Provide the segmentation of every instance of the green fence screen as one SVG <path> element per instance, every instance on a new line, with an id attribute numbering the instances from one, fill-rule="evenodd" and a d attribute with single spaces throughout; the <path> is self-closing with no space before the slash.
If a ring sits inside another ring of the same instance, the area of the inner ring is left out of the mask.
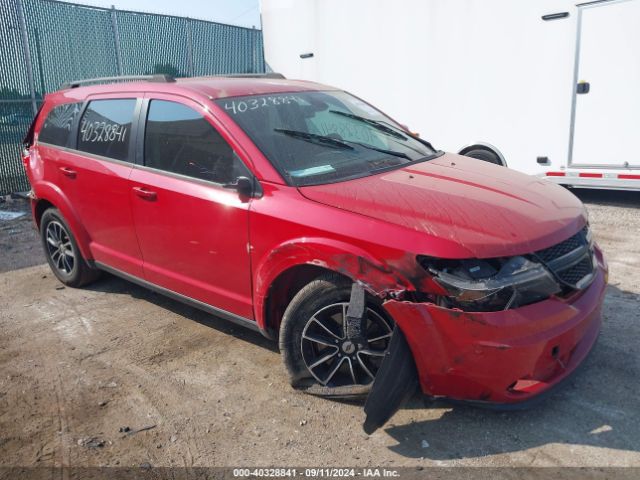
<path id="1" fill-rule="evenodd" d="M 176 76 L 196 76 L 235 73 L 260 73 L 265 71 L 262 32 L 258 30 L 181 17 L 126 11 L 48 0 L 0 0 L 0 195 L 29 189 L 20 158 L 21 141 L 45 93 L 56 90 L 66 81 L 107 76 L 164 73 Z"/>

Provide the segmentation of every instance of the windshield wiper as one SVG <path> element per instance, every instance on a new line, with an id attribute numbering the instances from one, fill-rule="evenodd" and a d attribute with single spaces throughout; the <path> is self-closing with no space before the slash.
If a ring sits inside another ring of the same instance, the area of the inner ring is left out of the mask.
<path id="1" fill-rule="evenodd" d="M 354 150 L 354 147 L 353 147 L 344 141 L 327 136 L 320 135 L 302 131 L 293 130 L 277 128 L 274 128 L 274 131 L 295 138 L 312 143 L 329 147 L 337 148 L 341 149 Z"/>
<path id="2" fill-rule="evenodd" d="M 343 149 L 354 150 L 354 147 L 348 144 L 354 144 L 364 148 L 380 152 L 386 154 L 407 159 L 408 160 L 413 162 L 412 158 L 404 153 L 377 147 L 367 144 L 355 141 L 343 139 L 337 139 L 332 137 L 315 134 L 308 132 L 286 129 L 274 128 L 274 131 L 305 141 L 316 144 Z"/>
<path id="3" fill-rule="evenodd" d="M 376 120 L 337 110 L 329 110 L 330 113 L 344 116 L 370 125 L 377 129 L 397 138 L 404 140 L 408 140 L 404 133 L 406 133 L 404 130 L 388 122 L 381 120 Z M 436 151 L 436 150 L 431 143 L 418 137 L 416 134 L 410 134 L 410 137 L 426 146 L 432 150 Z"/>
<path id="4" fill-rule="evenodd" d="M 342 141 L 358 145 L 364 148 L 376 151 L 390 155 L 398 157 L 407 159 L 412 163 L 413 159 L 404 153 L 396 151 L 377 147 L 367 144 L 359 142 L 347 140 Z"/>
<path id="5" fill-rule="evenodd" d="M 340 111 L 336 110 L 329 110 L 330 113 L 343 116 L 369 125 L 378 130 L 400 139 L 407 140 L 408 138 L 400 132 L 400 129 L 393 128 L 384 122 L 379 121 L 354 114 Z"/>
<path id="6" fill-rule="evenodd" d="M 354 150 L 354 147 L 348 144 L 354 144 L 366 149 L 372 150 L 393 156 L 403 158 L 411 162 L 415 161 L 404 153 L 377 147 L 367 144 L 355 141 L 347 140 L 343 139 L 341 140 L 326 136 L 315 134 L 308 132 L 286 129 L 274 128 L 274 131 L 305 141 L 316 144 L 324 145 L 331 147 L 342 149 Z M 375 169 L 372 171 L 376 171 L 380 169 Z M 387 166 L 382 169 L 388 168 Z"/>

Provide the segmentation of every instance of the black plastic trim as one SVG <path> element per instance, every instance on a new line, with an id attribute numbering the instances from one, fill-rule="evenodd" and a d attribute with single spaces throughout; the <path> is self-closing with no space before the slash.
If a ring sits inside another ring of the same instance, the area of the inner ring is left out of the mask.
<path id="1" fill-rule="evenodd" d="M 385 424 L 418 388 L 419 382 L 418 374 L 412 352 L 401 329 L 395 326 L 389 345 L 365 403 L 364 410 L 366 416 L 363 425 L 363 430 L 370 435 Z"/>
<path id="2" fill-rule="evenodd" d="M 594 1 L 590 1 L 576 4 L 576 7 L 581 7 L 588 6 L 596 4 L 613 2 L 617 0 L 592 0 Z"/>
<path id="3" fill-rule="evenodd" d="M 176 81 L 173 76 L 164 74 L 154 74 L 152 75 L 127 75 L 123 76 L 101 77 L 78 80 L 63 83 L 60 88 L 60 90 L 71 89 L 87 85 L 105 83 L 115 83 L 125 81 L 144 81 L 164 83 L 172 83 Z"/>
<path id="4" fill-rule="evenodd" d="M 134 163 L 135 165 L 144 166 L 144 142 L 146 123 L 150 99 L 151 98 L 145 97 L 142 101 L 138 114 L 138 118 L 135 141 L 135 151 Z"/>
<path id="5" fill-rule="evenodd" d="M 570 16 L 569 12 L 559 12 L 557 13 L 549 14 L 541 16 L 542 20 L 547 21 L 556 20 L 566 18 Z"/>

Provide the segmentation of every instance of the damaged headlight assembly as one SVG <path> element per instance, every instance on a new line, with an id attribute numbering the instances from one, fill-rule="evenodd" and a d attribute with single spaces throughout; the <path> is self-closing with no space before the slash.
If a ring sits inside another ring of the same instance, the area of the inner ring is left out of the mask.
<path id="1" fill-rule="evenodd" d="M 515 308 L 543 300 L 562 291 L 561 286 L 550 271 L 543 265 L 521 256 L 497 259 L 479 259 L 447 260 L 418 255 L 417 260 L 423 268 L 433 275 L 433 280 L 447 293 L 439 297 L 439 305 L 451 308 L 459 308 L 466 311 L 497 311 Z"/>

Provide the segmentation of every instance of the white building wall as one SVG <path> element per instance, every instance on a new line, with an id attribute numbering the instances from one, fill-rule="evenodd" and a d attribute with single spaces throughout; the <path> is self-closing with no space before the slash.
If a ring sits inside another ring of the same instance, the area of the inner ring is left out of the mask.
<path id="1" fill-rule="evenodd" d="M 552 163 L 546 169 L 555 168 L 568 157 L 576 34 L 575 4 L 565 0 L 514 1 L 510 0 L 336 0 L 261 0 L 266 60 L 274 70 L 290 78 L 303 78 L 340 87 L 369 101 L 443 150 L 457 151 L 466 144 L 482 141 L 497 145 L 510 165 L 517 162 L 519 170 L 534 173 L 540 170 L 535 157 L 548 156 Z M 543 22 L 541 15 L 569 10 L 570 18 Z M 314 53 L 313 59 L 300 59 L 299 54 Z"/>

